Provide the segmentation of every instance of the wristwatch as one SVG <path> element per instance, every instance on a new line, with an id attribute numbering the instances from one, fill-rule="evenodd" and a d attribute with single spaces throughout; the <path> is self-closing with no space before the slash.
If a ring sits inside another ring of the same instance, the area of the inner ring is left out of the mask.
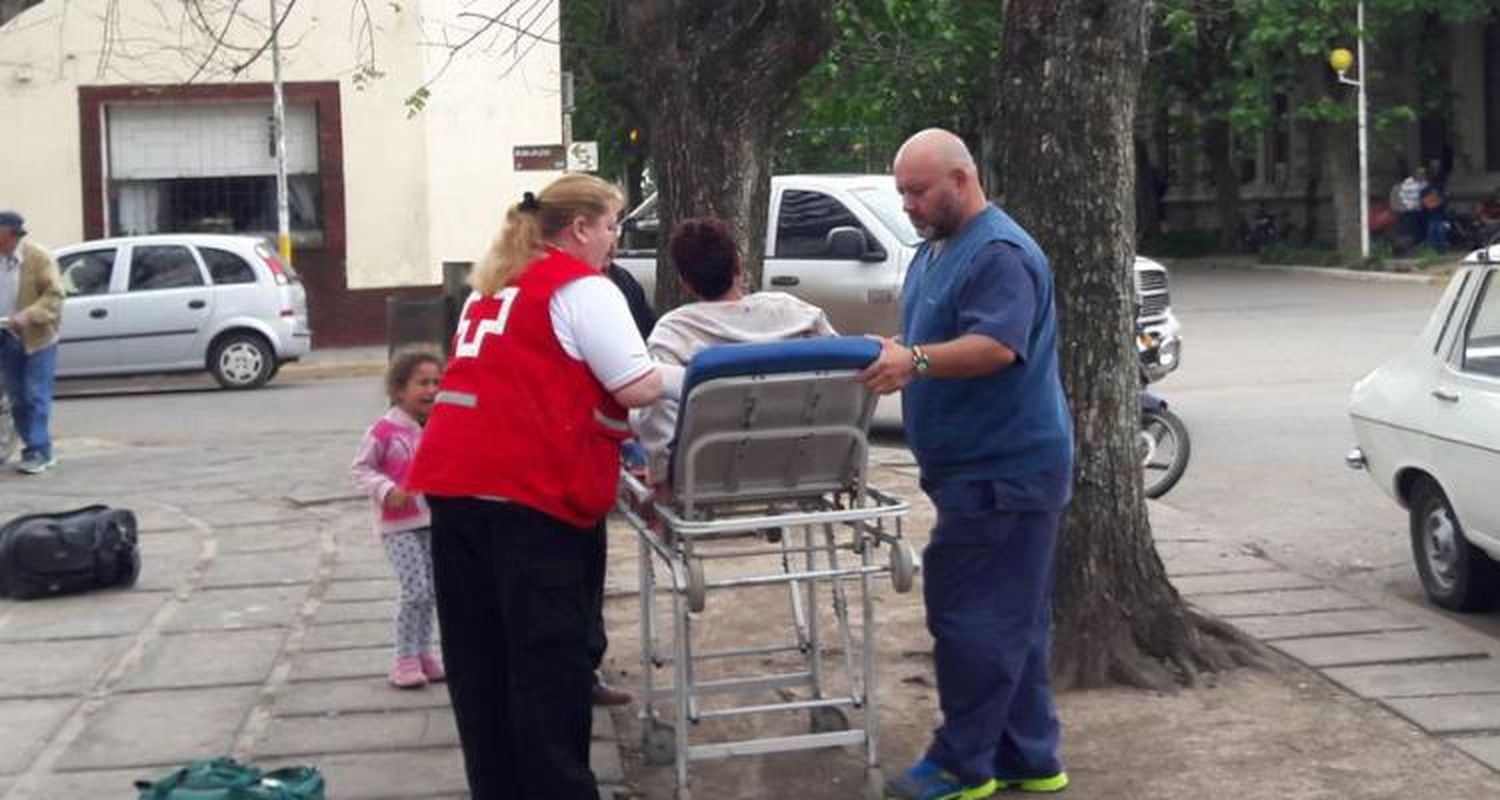
<path id="1" fill-rule="evenodd" d="M 927 352 L 920 346 L 914 346 L 911 348 L 913 368 L 917 377 L 925 377 L 928 373 L 930 369 L 930 358 Z"/>

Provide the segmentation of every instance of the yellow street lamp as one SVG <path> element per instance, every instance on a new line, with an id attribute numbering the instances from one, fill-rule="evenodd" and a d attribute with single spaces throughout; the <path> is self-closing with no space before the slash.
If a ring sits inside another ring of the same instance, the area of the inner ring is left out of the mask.
<path id="1" fill-rule="evenodd" d="M 1328 60 L 1331 67 L 1342 77 L 1350 68 L 1354 62 L 1354 56 L 1352 52 L 1345 48 L 1337 48 L 1330 52 Z"/>

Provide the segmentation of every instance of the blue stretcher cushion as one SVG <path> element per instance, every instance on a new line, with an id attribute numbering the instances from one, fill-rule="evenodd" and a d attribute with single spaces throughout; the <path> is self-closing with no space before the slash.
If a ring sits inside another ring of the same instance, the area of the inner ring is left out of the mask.
<path id="1" fill-rule="evenodd" d="M 705 349 L 693 357 L 685 374 L 682 393 L 685 399 L 698 384 L 717 378 L 752 375 L 841 370 L 862 370 L 879 357 L 881 346 L 879 340 L 861 336 L 834 336 L 783 340 L 769 342 L 717 345 Z"/>

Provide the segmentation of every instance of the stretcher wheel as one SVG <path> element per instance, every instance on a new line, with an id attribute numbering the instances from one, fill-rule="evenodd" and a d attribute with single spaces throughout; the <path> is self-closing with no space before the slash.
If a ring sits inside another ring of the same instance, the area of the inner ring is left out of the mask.
<path id="1" fill-rule="evenodd" d="M 820 733 L 844 731 L 849 730 L 850 722 L 847 715 L 842 709 L 835 707 L 817 707 L 809 710 L 809 728 L 811 733 Z"/>
<path id="2" fill-rule="evenodd" d="M 884 800 L 887 796 L 885 790 L 885 782 L 882 768 L 877 767 L 866 768 L 866 784 L 865 797 L 869 800 Z"/>
<path id="3" fill-rule="evenodd" d="M 706 606 L 706 599 L 707 589 L 702 559 L 694 557 L 686 560 L 686 593 L 689 610 L 693 613 L 701 613 Z"/>
<path id="4" fill-rule="evenodd" d="M 673 726 L 654 720 L 648 720 L 645 724 L 642 737 L 643 754 L 648 764 L 659 766 L 671 765 L 675 763 L 676 753 L 676 735 Z"/>
<path id="5" fill-rule="evenodd" d="M 890 564 L 892 581 L 895 591 L 899 593 L 906 593 L 912 588 L 916 569 L 916 557 L 911 545 L 904 541 L 893 542 L 890 549 Z"/>

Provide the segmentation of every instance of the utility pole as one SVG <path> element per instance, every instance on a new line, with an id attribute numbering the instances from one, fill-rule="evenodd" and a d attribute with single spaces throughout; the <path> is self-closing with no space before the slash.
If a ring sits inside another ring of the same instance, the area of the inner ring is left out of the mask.
<path id="1" fill-rule="evenodd" d="M 1357 5 L 1356 53 L 1351 54 L 1347 49 L 1339 48 L 1330 53 L 1329 63 L 1337 73 L 1339 82 L 1357 87 L 1357 125 L 1359 168 L 1359 223 L 1361 258 L 1367 260 L 1370 256 L 1369 216 L 1367 117 L 1367 75 L 1365 47 L 1365 26 L 1364 1 L 1360 0 Z M 1356 65 L 1358 69 L 1357 78 L 1349 78 L 1346 73 Z"/>
<path id="2" fill-rule="evenodd" d="M 270 9 L 273 101 L 273 118 L 276 174 L 278 232 L 278 247 L 281 259 L 288 266 L 292 266 L 292 249 L 290 232 L 285 131 L 285 103 L 281 72 L 278 0 L 269 0 Z"/>
<path id="3" fill-rule="evenodd" d="M 1368 220 L 1369 186 L 1368 147 L 1367 132 L 1368 120 L 1367 97 L 1367 78 L 1368 74 L 1365 49 L 1365 9 L 1363 0 L 1357 6 L 1357 58 L 1359 69 L 1359 78 L 1357 104 L 1358 126 L 1358 145 L 1360 180 L 1360 212 L 1361 256 L 1367 260 L 1370 256 L 1370 240 Z"/>
<path id="4" fill-rule="evenodd" d="M 560 91 L 561 107 L 562 143 L 564 150 L 565 160 L 573 141 L 572 120 L 575 109 L 574 94 L 575 86 L 573 72 L 564 70 L 561 74 Z"/>

